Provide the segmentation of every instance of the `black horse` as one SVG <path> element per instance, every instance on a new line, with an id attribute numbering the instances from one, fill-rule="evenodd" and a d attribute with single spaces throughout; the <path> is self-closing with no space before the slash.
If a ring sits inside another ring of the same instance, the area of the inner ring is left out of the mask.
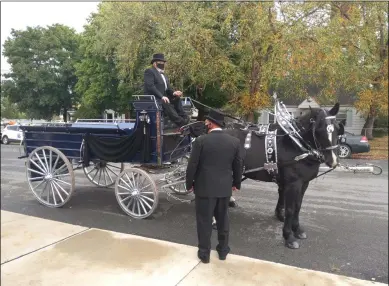
<path id="1" fill-rule="evenodd" d="M 275 182 L 278 186 L 279 199 L 275 211 L 277 218 L 284 223 L 283 230 L 283 236 L 287 247 L 294 249 L 299 248 L 299 244 L 297 239 L 304 239 L 308 237 L 299 222 L 299 215 L 304 194 L 308 187 L 310 181 L 317 177 L 321 163 L 325 163 L 328 167 L 335 168 L 338 164 L 337 149 L 338 137 L 344 133 L 344 129 L 343 125 L 337 123 L 335 117 L 339 110 L 338 102 L 331 110 L 319 109 L 311 109 L 310 113 L 303 116 L 298 119 L 293 119 L 304 144 L 313 152 L 303 152 L 291 138 L 285 132 L 278 123 L 270 124 L 269 130 L 277 130 L 276 147 L 277 145 L 277 170 L 275 174 L 271 174 L 266 170 L 261 170 L 250 172 L 247 171 L 257 169 L 264 166 L 266 158 L 265 147 L 265 136 L 252 133 L 251 140 L 251 147 L 247 149 L 244 148 L 245 140 L 247 144 L 247 134 L 251 131 L 259 128 L 255 126 L 242 128 L 239 124 L 223 131 L 240 139 L 242 151 L 244 155 L 244 170 L 248 173 L 244 173 L 244 179 L 247 178 L 254 180 L 268 182 Z"/>

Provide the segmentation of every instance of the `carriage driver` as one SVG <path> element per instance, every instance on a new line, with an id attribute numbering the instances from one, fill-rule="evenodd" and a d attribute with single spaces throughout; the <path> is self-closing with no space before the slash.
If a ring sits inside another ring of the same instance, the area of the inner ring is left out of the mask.
<path id="1" fill-rule="evenodd" d="M 153 95 L 161 101 L 164 113 L 178 126 L 180 127 L 189 123 L 190 118 L 187 115 L 183 109 L 181 100 L 182 92 L 180 91 L 173 91 L 170 85 L 168 78 L 164 73 L 165 65 L 166 61 L 163 54 L 154 54 L 151 61 L 152 67 L 145 70 L 144 75 L 144 95 Z"/>

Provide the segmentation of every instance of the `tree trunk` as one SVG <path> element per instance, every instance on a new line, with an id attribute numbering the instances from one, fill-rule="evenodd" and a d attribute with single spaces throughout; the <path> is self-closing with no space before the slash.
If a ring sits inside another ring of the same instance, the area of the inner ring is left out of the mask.
<path id="1" fill-rule="evenodd" d="M 203 86 L 199 85 L 197 85 L 196 88 L 196 100 L 200 102 L 203 96 Z M 206 114 L 203 106 L 199 106 L 198 111 L 197 121 L 203 121 Z"/>
<path id="2" fill-rule="evenodd" d="M 68 112 L 67 108 L 64 108 L 63 115 L 63 120 L 66 124 L 67 122 L 67 110 Z"/>
<path id="3" fill-rule="evenodd" d="M 366 136 L 368 140 L 370 140 L 374 139 L 373 134 L 373 129 L 375 118 L 375 117 L 369 114 L 364 125 L 362 130 L 361 133 L 362 136 Z"/>

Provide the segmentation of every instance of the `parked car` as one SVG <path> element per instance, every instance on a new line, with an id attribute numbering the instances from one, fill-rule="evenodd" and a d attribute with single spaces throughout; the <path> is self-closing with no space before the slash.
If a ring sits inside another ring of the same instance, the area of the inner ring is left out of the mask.
<path id="1" fill-rule="evenodd" d="M 17 125 L 8 125 L 2 130 L 1 137 L 1 142 L 4 144 L 8 144 L 11 142 L 19 142 L 23 141 L 23 133 L 19 126 Z"/>
<path id="2" fill-rule="evenodd" d="M 352 154 L 363 153 L 370 152 L 370 146 L 367 137 L 360 135 L 356 135 L 352 133 L 348 132 L 345 132 L 344 135 L 340 136 L 340 140 L 339 155 L 340 158 L 350 158 Z"/>

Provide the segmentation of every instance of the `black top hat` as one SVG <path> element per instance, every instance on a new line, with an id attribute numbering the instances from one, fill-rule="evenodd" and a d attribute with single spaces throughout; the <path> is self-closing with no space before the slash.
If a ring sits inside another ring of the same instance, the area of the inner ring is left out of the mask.
<path id="1" fill-rule="evenodd" d="M 151 59 L 151 63 L 152 65 L 155 61 L 159 61 L 166 62 L 165 58 L 164 60 L 164 54 L 154 54 L 153 57 L 152 61 Z"/>
<path id="2" fill-rule="evenodd" d="M 207 119 L 217 124 L 218 126 L 223 127 L 225 126 L 224 117 L 224 115 L 212 109 L 211 109 L 208 115 L 204 118 Z"/>

